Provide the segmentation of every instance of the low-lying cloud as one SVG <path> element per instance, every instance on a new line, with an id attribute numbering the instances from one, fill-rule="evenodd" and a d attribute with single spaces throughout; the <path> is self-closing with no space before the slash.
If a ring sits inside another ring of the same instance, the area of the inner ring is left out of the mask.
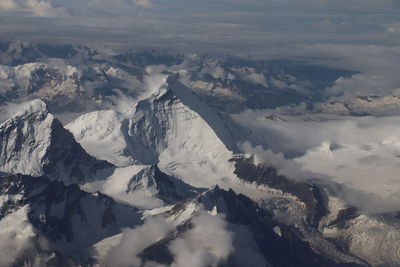
<path id="1" fill-rule="evenodd" d="M 0 222 L 0 266 L 13 266 L 18 259 L 23 258 L 27 259 L 31 257 L 36 259 L 36 266 L 40 266 L 42 264 L 42 260 L 46 260 L 45 256 L 39 254 L 39 250 L 43 252 L 49 248 L 48 242 L 42 238 L 37 236 L 33 227 L 27 217 L 28 207 L 26 206 L 4 217 Z"/>
<path id="2" fill-rule="evenodd" d="M 190 229 L 180 233 L 178 237 L 167 243 L 168 249 L 173 257 L 173 263 L 169 266 L 178 267 L 184 267 L 188 266 L 199 267 L 217 266 L 229 256 L 233 251 L 233 233 L 227 230 L 227 223 L 220 214 L 212 215 L 200 206 L 199 209 L 190 221 Z M 99 261 L 108 266 L 144 266 L 151 267 L 160 266 L 167 267 L 164 265 L 149 261 L 143 261 L 139 255 L 146 249 L 177 229 L 173 222 L 162 216 L 151 216 L 146 218 L 145 223 L 141 226 L 131 229 L 127 229 L 123 231 L 121 239 L 117 245 L 110 248 L 104 255 Z"/>
<path id="3" fill-rule="evenodd" d="M 33 107 L 34 103 L 31 101 L 24 101 L 26 102 L 17 103 L 9 102 L 0 107 L 0 124 L 18 113 L 22 111 L 29 110 L 29 109 L 32 110 L 36 107 Z"/>
<path id="4" fill-rule="evenodd" d="M 252 131 L 249 138 L 253 145 L 245 144 L 242 150 L 255 154 L 265 162 L 274 165 L 290 178 L 295 179 L 303 179 L 304 173 L 311 173 L 313 177 L 343 185 L 345 189 L 341 189 L 341 193 L 348 202 L 370 213 L 377 213 L 397 210 L 400 199 L 400 178 L 398 174 L 400 170 L 400 117 L 385 117 L 381 118 L 369 117 L 328 117 L 320 121 L 309 121 L 312 117 L 286 117 L 287 121 L 280 122 L 264 120 L 261 112 L 247 112 L 235 116 L 236 121 Z"/>
<path id="5" fill-rule="evenodd" d="M 193 218 L 191 222 L 193 225 L 192 229 L 184 233 L 182 237 L 179 237 L 173 241 L 169 247 L 174 256 L 175 260 L 171 267 L 184 267 L 188 266 L 197 267 L 218 266 L 218 264 L 227 258 L 234 249 L 232 245 L 233 239 L 233 234 L 226 229 L 227 225 L 225 221 L 218 215 L 211 215 L 205 211 L 201 211 L 199 215 Z"/>
<path id="6" fill-rule="evenodd" d="M 146 248 L 161 239 L 172 227 L 163 217 L 148 217 L 144 224 L 133 229 L 127 229 L 123 231 L 120 243 L 116 246 L 111 248 L 108 252 L 104 262 L 107 266 L 140 266 L 143 264 L 139 254 Z"/>
<path id="7" fill-rule="evenodd" d="M 316 178 L 316 174 L 310 172 L 303 169 L 301 164 L 291 159 L 288 159 L 284 157 L 283 153 L 274 153 L 269 149 L 265 149 L 260 145 L 253 147 L 250 142 L 247 141 L 239 144 L 239 147 L 243 152 L 254 156 L 257 163 L 262 163 L 272 167 L 276 168 L 278 174 L 286 176 L 292 179 L 305 181 L 314 178 Z"/>

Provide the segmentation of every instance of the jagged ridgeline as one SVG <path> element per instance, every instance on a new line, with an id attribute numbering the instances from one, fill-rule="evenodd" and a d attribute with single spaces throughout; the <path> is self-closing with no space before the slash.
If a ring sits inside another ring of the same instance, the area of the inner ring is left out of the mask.
<path id="1" fill-rule="evenodd" d="M 333 85 L 338 78 L 347 78 L 354 74 L 354 71 L 326 67 L 304 62 L 284 60 L 274 60 L 270 61 L 231 56 L 219 57 L 196 55 L 171 54 L 154 51 L 134 52 L 110 54 L 98 49 L 81 45 L 70 45 L 38 44 L 19 42 L 0 42 L 0 105 L 12 101 L 28 101 L 38 98 L 45 101 L 51 111 L 62 112 L 84 112 L 115 107 L 121 96 L 138 100 L 146 94 L 144 77 L 158 69 L 164 74 L 179 72 L 186 84 L 202 96 L 215 107 L 228 113 L 241 111 L 247 108 L 256 109 L 275 108 L 280 106 L 295 105 L 304 102 L 311 108 L 315 102 L 323 102 L 315 108 L 335 112 L 368 112 L 368 108 L 363 107 L 374 97 L 364 100 L 356 98 L 337 104 L 325 101 L 324 89 Z M 390 103 L 390 99 L 378 99 L 377 103 L 383 108 L 385 104 L 396 105 L 396 103 Z"/>
<path id="2" fill-rule="evenodd" d="M 283 175 L 267 162 L 257 162 L 252 155 L 242 154 L 237 144 L 245 140 L 244 132 L 224 113 L 210 106 L 204 98 L 180 82 L 178 75 L 170 75 L 155 90 L 124 111 L 104 110 L 84 114 L 65 126 L 49 112 L 44 102 L 36 100 L 27 104 L 16 114 L 0 125 L 0 241 L 0 249 L 9 253 L 0 254 L 0 265 L 9 266 L 84 266 L 205 266 L 196 264 L 207 262 L 207 266 L 358 266 L 382 265 L 393 266 L 400 264 L 397 251 L 399 242 L 396 225 L 399 221 L 394 214 L 375 216 L 361 215 L 355 208 L 348 206 L 332 189 L 333 185 L 325 185 L 314 179 L 301 180 Z M 386 250 L 370 249 L 378 245 L 385 246 Z M 361 243 L 362 239 L 369 240 L 368 247 Z M 364 226 L 373 224 L 375 231 Z"/>

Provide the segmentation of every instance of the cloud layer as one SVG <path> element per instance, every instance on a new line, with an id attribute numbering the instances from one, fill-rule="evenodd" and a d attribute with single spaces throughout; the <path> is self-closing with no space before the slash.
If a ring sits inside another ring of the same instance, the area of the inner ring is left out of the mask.
<path id="1" fill-rule="evenodd" d="M 37 17 L 55 17 L 64 13 L 66 11 L 60 7 L 56 7 L 48 0 L 5 0 L 0 3 L 0 10 L 3 10 L 11 12 L 15 12 L 24 13 L 28 16 Z"/>
<path id="2" fill-rule="evenodd" d="M 172 242 L 169 248 L 174 255 L 175 260 L 171 267 L 183 267 L 190 266 L 197 267 L 218 266 L 219 263 L 227 258 L 234 249 L 232 245 L 233 234 L 226 230 L 226 222 L 218 215 L 211 215 L 205 211 L 201 211 L 199 215 L 192 220 L 193 228 L 186 232 L 183 236 L 176 239 Z"/>
<path id="3" fill-rule="evenodd" d="M 20 39 L 26 41 L 76 42 L 81 43 L 106 44 L 112 47 L 131 47 L 143 49 L 164 49 L 180 52 L 218 54 L 249 54 L 257 57 L 272 58 L 291 58 L 311 60 L 363 72 L 366 80 L 361 82 L 358 76 L 347 82 L 339 81 L 331 93 L 336 94 L 355 85 L 357 93 L 364 90 L 376 90 L 380 93 L 392 91 L 400 86 L 400 81 L 396 72 L 400 54 L 398 46 L 399 30 L 399 18 L 396 10 L 400 10 L 400 2 L 392 0 L 348 0 L 342 1 L 292 0 L 270 1 L 254 0 L 250 1 L 238 0 L 203 1 L 199 2 L 182 0 L 160 1 L 152 0 L 118 0 L 114 1 L 100 0 L 81 1 L 75 0 L 66 1 L 58 0 L 2 0 L 0 4 L 0 34 L 5 38 Z M 385 81 L 383 85 L 374 86 L 376 79 Z M 249 77 L 263 83 L 262 77 Z"/>
<path id="4" fill-rule="evenodd" d="M 287 117 L 288 121 L 276 122 L 262 119 L 262 112 L 248 112 L 235 116 L 236 121 L 245 127 L 251 129 L 252 133 L 249 138 L 254 146 L 245 143 L 242 147 L 245 152 L 253 153 L 265 162 L 276 166 L 280 172 L 293 179 L 303 179 L 308 176 L 319 178 L 328 182 L 332 181 L 343 185 L 347 188 L 340 192 L 346 198 L 348 202 L 370 213 L 393 211 L 397 210 L 400 199 L 400 178 L 398 174 L 400 170 L 400 117 L 385 117 L 381 118 L 369 117 L 339 117 L 311 120 L 312 116 L 303 118 Z M 263 146 L 254 147 L 255 143 Z"/>
<path id="5" fill-rule="evenodd" d="M 190 220 L 190 228 L 182 232 L 174 239 L 168 243 L 168 249 L 173 257 L 173 263 L 169 266 L 176 267 L 184 267 L 188 266 L 199 267 L 216 266 L 227 258 L 233 251 L 233 233 L 227 230 L 227 224 L 221 215 L 216 214 L 212 215 L 200 205 L 194 216 Z M 153 262 L 143 262 L 139 255 L 145 249 L 159 241 L 164 237 L 176 230 L 174 223 L 163 216 L 147 217 L 144 225 L 131 229 L 125 229 L 116 245 L 107 248 L 107 245 L 103 246 L 98 246 L 99 260 L 109 266 L 131 266 L 166 267 L 164 265 Z"/>

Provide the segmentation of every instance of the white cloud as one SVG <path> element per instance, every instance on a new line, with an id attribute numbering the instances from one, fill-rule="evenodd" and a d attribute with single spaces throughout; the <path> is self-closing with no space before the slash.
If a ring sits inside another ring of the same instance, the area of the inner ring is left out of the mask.
<path id="1" fill-rule="evenodd" d="M 345 189 L 339 193 L 350 203 L 369 213 L 377 213 L 397 210 L 400 199 L 400 178 L 398 174 L 400 170 L 400 117 L 359 117 L 319 116 L 317 121 L 312 120 L 315 116 L 295 117 L 285 116 L 286 121 L 280 122 L 260 120 L 262 112 L 247 112 L 240 115 L 235 115 L 236 121 L 246 128 L 251 129 L 252 134 L 248 136 L 251 143 L 263 145 L 264 148 L 245 145 L 244 150 L 255 154 L 263 161 L 274 165 L 290 178 L 304 177 L 303 173 L 312 173 L 314 178 L 319 178 L 329 183 L 333 182 L 344 185 Z M 291 159 L 287 159 L 278 152 L 282 152 Z M 273 148 L 274 153 L 267 149 Z"/>
<path id="2" fill-rule="evenodd" d="M 136 5 L 149 8 L 149 7 L 153 7 L 153 3 L 149 0 L 133 0 L 134 4 L 136 4 Z"/>
<path id="3" fill-rule="evenodd" d="M 349 78 L 342 78 L 337 79 L 332 87 L 326 89 L 326 93 L 329 95 L 338 96 L 343 96 L 372 95 L 384 95 L 387 93 L 391 93 L 395 88 L 387 86 L 385 76 L 358 74 L 352 76 Z"/>
<path id="4" fill-rule="evenodd" d="M 400 86 L 400 78 L 398 74 L 398 61 L 400 58 L 400 48 L 395 45 L 386 45 L 382 44 L 374 45 L 369 45 L 363 44 L 369 41 L 365 41 L 364 43 L 344 44 L 339 45 L 334 43 L 328 44 L 301 45 L 296 48 L 299 52 L 307 56 L 320 55 L 322 63 L 335 67 L 344 68 L 361 72 L 361 74 L 354 75 L 349 79 L 342 79 L 338 81 L 336 85 L 342 87 L 342 92 L 347 89 L 350 94 L 353 91 L 364 94 L 371 94 L 374 90 L 377 93 L 390 93 Z"/>
<path id="5" fill-rule="evenodd" d="M 173 267 L 183 267 L 190 266 L 197 267 L 218 266 L 219 263 L 227 258 L 233 250 L 233 234 L 226 229 L 227 224 L 221 215 L 212 215 L 205 211 L 203 206 L 199 206 L 190 222 L 191 228 L 183 232 L 175 239 L 171 241 L 168 247 L 174 258 Z M 162 216 L 148 216 L 144 224 L 133 229 L 127 229 L 123 231 L 122 235 L 105 240 L 96 245 L 97 255 L 99 262 L 108 266 L 149 266 L 147 267 L 164 266 L 153 262 L 143 262 L 138 255 L 145 249 L 155 243 L 175 229 L 176 225 L 166 218 Z"/>
<path id="6" fill-rule="evenodd" d="M 1 123 L 10 118 L 18 113 L 27 111 L 30 112 L 35 112 L 42 108 L 43 108 L 43 102 L 39 100 L 32 100 L 34 101 L 29 101 L 18 103 L 14 103 L 10 102 L 0 107 L 0 123 Z"/>
<path id="7" fill-rule="evenodd" d="M 189 3 L 183 0 L 160 1 L 142 0 L 117 0 L 113 1 L 99 0 L 80 1 L 76 0 L 65 1 L 61 0 L 35 0 L 36 3 L 43 2 L 67 11 L 69 15 L 61 18 L 57 17 L 46 34 L 50 41 L 56 35 L 85 41 L 90 40 L 97 43 L 99 39 L 113 43 L 145 46 L 147 48 L 162 48 L 194 52 L 242 53 L 265 57 L 270 56 L 279 57 L 302 53 L 298 46 L 308 46 L 316 44 L 331 44 L 338 47 L 344 44 L 379 44 L 391 42 L 387 38 L 387 31 L 377 32 L 376 27 L 382 28 L 382 25 L 396 24 L 390 16 L 381 15 L 398 7 L 397 3 L 393 1 L 363 1 L 333 1 L 298 0 L 266 1 L 257 0 L 251 1 L 206 1 Z M 18 32 L 29 33 L 29 37 L 36 37 L 39 32 L 43 38 L 43 24 L 34 25 L 30 20 L 24 20 L 26 14 L 2 14 L 4 19 L 0 32 L 15 36 Z M 322 21 L 330 21 L 333 25 L 331 30 L 317 30 L 314 26 Z M 48 8 L 42 3 L 42 8 L 35 13 L 40 15 L 49 15 Z M 2 0 L 5 6 L 10 6 L 11 0 Z M 16 0 L 12 2 L 25 3 L 25 8 L 28 0 Z M 316 53 L 311 53 L 311 57 L 323 56 Z M 75 26 L 87 26 L 87 28 Z M 376 14 L 379 9 L 380 14 Z"/>
<path id="8" fill-rule="evenodd" d="M 127 229 L 123 231 L 121 240 L 118 245 L 113 247 L 109 250 L 105 259 L 104 258 L 104 263 L 109 266 L 141 266 L 142 262 L 138 255 L 146 248 L 159 240 L 171 229 L 171 225 L 162 217 L 148 217 L 144 224 L 133 229 Z"/>
<path id="9" fill-rule="evenodd" d="M 257 73 L 253 73 L 247 74 L 247 73 L 241 77 L 247 81 L 256 85 L 259 84 L 263 86 L 268 88 L 268 86 L 265 75 L 261 73 L 262 74 Z"/>
<path id="10" fill-rule="evenodd" d="M 175 260 L 171 267 L 184 267 L 188 266 L 195 267 L 199 267 L 218 266 L 219 263 L 227 258 L 234 249 L 232 245 L 233 239 L 233 234 L 226 229 L 226 222 L 218 215 L 211 215 L 205 211 L 201 211 L 197 216 L 192 219 L 193 228 L 184 233 L 182 237 L 179 237 L 173 241 L 169 247 L 174 256 Z"/>
<path id="11" fill-rule="evenodd" d="M 4 0 L 0 1 L 0 11 L 1 9 L 6 10 L 12 10 L 17 8 L 18 7 L 17 3 L 13 0 Z"/>
<path id="12" fill-rule="evenodd" d="M 38 238 L 34 230 L 27 217 L 28 210 L 28 206 L 24 206 L 18 210 L 4 217 L 0 222 L 0 266 L 12 266 L 18 258 L 30 255 L 35 255 L 40 250 L 44 250 L 48 248 L 48 243 L 43 239 L 38 242 L 33 242 Z M 41 256 L 37 255 L 36 259 L 40 261 Z M 37 245 L 41 246 L 40 249 Z"/>
<path id="13" fill-rule="evenodd" d="M 386 29 L 387 32 L 392 33 L 400 33 L 400 23 L 395 23 L 397 24 L 384 25 Z"/>
<path id="14" fill-rule="evenodd" d="M 145 87 L 147 88 L 148 93 L 152 93 L 159 89 L 165 82 L 165 80 L 167 77 L 167 75 L 163 74 L 156 74 L 154 75 L 145 75 L 144 78 Z"/>
<path id="15" fill-rule="evenodd" d="M 26 217 L 27 208 L 22 208 L 14 213 L 7 216 L 1 220 L 0 224 L 1 228 L 0 237 L 0 249 L 1 253 L 0 260 L 0 266 L 10 266 L 14 261 L 17 257 L 24 253 L 28 250 L 33 246 L 33 239 L 35 236 L 32 227 L 28 221 L 23 217 Z"/>
<path id="16" fill-rule="evenodd" d="M 399 203 L 400 199 L 400 179 L 397 174 L 400 172 L 400 137 L 397 126 L 400 121 L 400 117 L 394 118 L 380 118 L 355 119 L 345 122 L 339 122 L 327 124 L 325 123 L 316 124 L 313 128 L 314 131 L 319 131 L 324 128 L 331 133 L 325 136 L 326 141 L 321 142 L 319 146 L 308 150 L 305 155 L 296 159 L 298 163 L 302 164 L 304 169 L 332 177 L 333 181 L 347 186 L 349 190 L 354 189 L 361 193 L 346 194 L 347 200 L 352 200 L 357 206 L 369 211 L 393 211 L 397 210 L 398 206 L 392 203 Z M 355 201 L 359 198 L 370 199 L 369 202 Z M 332 149 L 332 144 L 335 144 L 336 149 Z"/>
<path id="17" fill-rule="evenodd" d="M 64 9 L 59 7 L 54 7 L 52 3 L 48 0 L 2 0 L 0 3 L 0 10 L 15 11 L 28 12 L 31 16 L 38 17 L 55 17 L 60 15 L 64 13 Z"/>
<path id="18" fill-rule="evenodd" d="M 54 7 L 49 1 L 43 0 L 26 0 L 25 5 L 28 10 L 31 11 L 34 16 L 41 17 L 55 17 L 63 13 L 62 9 Z"/>
<path id="19" fill-rule="evenodd" d="M 276 168 L 279 174 L 295 180 L 304 180 L 302 181 L 317 177 L 314 173 L 302 169 L 302 164 L 296 162 L 290 159 L 286 159 L 282 153 L 275 153 L 268 149 L 266 150 L 261 146 L 257 146 L 253 147 L 250 142 L 245 142 L 238 145 L 243 152 L 256 156 L 255 157 L 256 162 L 265 164 L 272 167 Z"/>

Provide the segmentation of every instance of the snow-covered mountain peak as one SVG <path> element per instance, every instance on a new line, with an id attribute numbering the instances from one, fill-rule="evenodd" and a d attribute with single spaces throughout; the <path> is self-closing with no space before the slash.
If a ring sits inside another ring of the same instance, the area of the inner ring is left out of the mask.
<path id="1" fill-rule="evenodd" d="M 2 128 L 9 127 L 12 125 L 22 121 L 26 121 L 31 123 L 38 122 L 45 122 L 50 123 L 54 118 L 53 114 L 49 114 L 46 104 L 42 101 L 38 99 L 20 105 L 18 109 L 14 115 L 0 125 L 0 129 Z"/>
<path id="2" fill-rule="evenodd" d="M 147 194 L 160 199 L 165 203 L 171 204 L 194 197 L 200 191 L 190 186 L 175 178 L 165 174 L 159 169 L 157 165 L 152 165 L 143 169 L 136 174 L 132 178 L 129 182 L 127 186 L 126 192 L 129 193 L 134 194 L 141 191 Z"/>
<path id="3" fill-rule="evenodd" d="M 11 216 L 10 220 L 23 223 L 35 230 L 28 237 L 49 240 L 52 245 L 45 249 L 52 250 L 61 250 L 63 254 L 76 259 L 90 257 L 87 249 L 103 238 L 119 233 L 122 227 L 133 226 L 140 223 L 141 214 L 134 208 L 119 204 L 109 197 L 100 193 L 91 194 L 81 190 L 77 184 L 68 185 L 55 181 L 50 181 L 45 177 L 35 177 L 20 175 L 13 175 L 0 178 L 0 218 L 3 219 Z M 3 241 L 8 240 L 16 244 L 24 244 L 28 242 L 21 238 L 28 234 L 15 227 L 4 228 L 4 221 L 1 221 L 0 233 Z M 7 238 L 10 230 L 16 231 L 15 237 Z M 40 245 L 40 242 L 27 243 L 33 248 Z M 56 266 L 77 266 L 75 265 L 66 265 L 61 263 Z M 11 266 L 2 262 L 1 266 Z M 2 243 L 3 247 L 8 245 Z"/>
<path id="4" fill-rule="evenodd" d="M 237 151 L 232 129 L 232 127 L 229 127 L 229 120 L 216 110 L 208 105 L 203 99 L 192 90 L 181 83 L 177 74 L 165 77 L 164 81 L 151 96 L 138 102 L 134 109 L 133 121 L 137 118 L 148 119 L 151 117 L 156 116 L 162 127 L 161 134 L 167 130 L 165 127 L 170 126 L 169 129 L 177 125 L 168 122 L 175 117 L 183 121 L 192 121 L 198 118 L 206 124 L 206 127 L 213 131 L 229 151 Z"/>
<path id="5" fill-rule="evenodd" d="M 73 134 L 75 138 L 83 147 L 87 151 L 92 155 L 99 159 L 105 160 L 117 166 L 124 167 L 128 166 L 134 163 L 134 160 L 129 152 L 129 143 L 126 137 L 126 133 L 123 124 L 123 116 L 119 113 L 113 110 L 103 110 L 87 113 L 77 118 L 65 127 Z"/>
<path id="6" fill-rule="evenodd" d="M 175 74 L 171 74 L 169 75 L 165 75 L 160 84 L 157 84 L 155 89 L 152 95 L 151 94 L 151 99 L 155 100 L 160 99 L 170 91 L 174 83 L 178 81 L 179 77 L 179 76 Z"/>
<path id="7" fill-rule="evenodd" d="M 167 77 L 165 81 L 153 95 L 138 102 L 130 116 L 123 123 L 127 128 L 127 136 L 130 153 L 134 159 L 145 165 L 157 164 L 164 171 L 173 176 L 182 178 L 185 182 L 197 187 L 206 187 L 214 185 L 217 180 L 233 177 L 233 166 L 229 162 L 236 150 L 235 134 L 229 119 L 210 106 L 198 95 L 179 81 L 176 75 Z"/>
<path id="8" fill-rule="evenodd" d="M 119 114 L 112 111 L 97 111 L 90 114 L 81 116 L 67 126 L 76 138 L 89 153 L 99 158 L 107 160 L 118 166 L 124 167 L 134 164 L 153 165 L 157 163 L 161 170 L 172 176 L 182 179 L 186 183 L 196 187 L 206 187 L 214 185 L 221 179 L 236 177 L 233 173 L 234 168 L 233 163 L 229 161 L 237 150 L 236 145 L 237 135 L 229 119 L 209 105 L 198 95 L 179 81 L 175 74 L 164 78 L 152 95 L 139 101 L 131 110 L 123 114 Z M 100 150 L 98 146 L 106 146 L 110 148 Z"/>
<path id="9" fill-rule="evenodd" d="M 48 112 L 48 110 L 46 104 L 41 100 L 37 99 L 32 101 L 31 101 L 22 107 L 22 109 L 13 117 L 18 117 L 20 116 L 27 115 L 35 113 L 39 113 L 45 115 L 43 116 L 47 116 Z"/>
<path id="10" fill-rule="evenodd" d="M 109 168 L 112 169 L 112 165 L 106 162 L 97 161 L 94 157 L 88 155 L 76 141 L 71 133 L 63 127 L 61 123 L 53 115 L 48 112 L 45 104 L 39 100 L 34 100 L 25 106 L 14 116 L 0 125 L 0 171 L 8 173 L 38 176 L 47 175 L 55 180 L 60 180 L 67 183 L 76 182 L 81 182 L 94 179 L 97 171 Z"/>

